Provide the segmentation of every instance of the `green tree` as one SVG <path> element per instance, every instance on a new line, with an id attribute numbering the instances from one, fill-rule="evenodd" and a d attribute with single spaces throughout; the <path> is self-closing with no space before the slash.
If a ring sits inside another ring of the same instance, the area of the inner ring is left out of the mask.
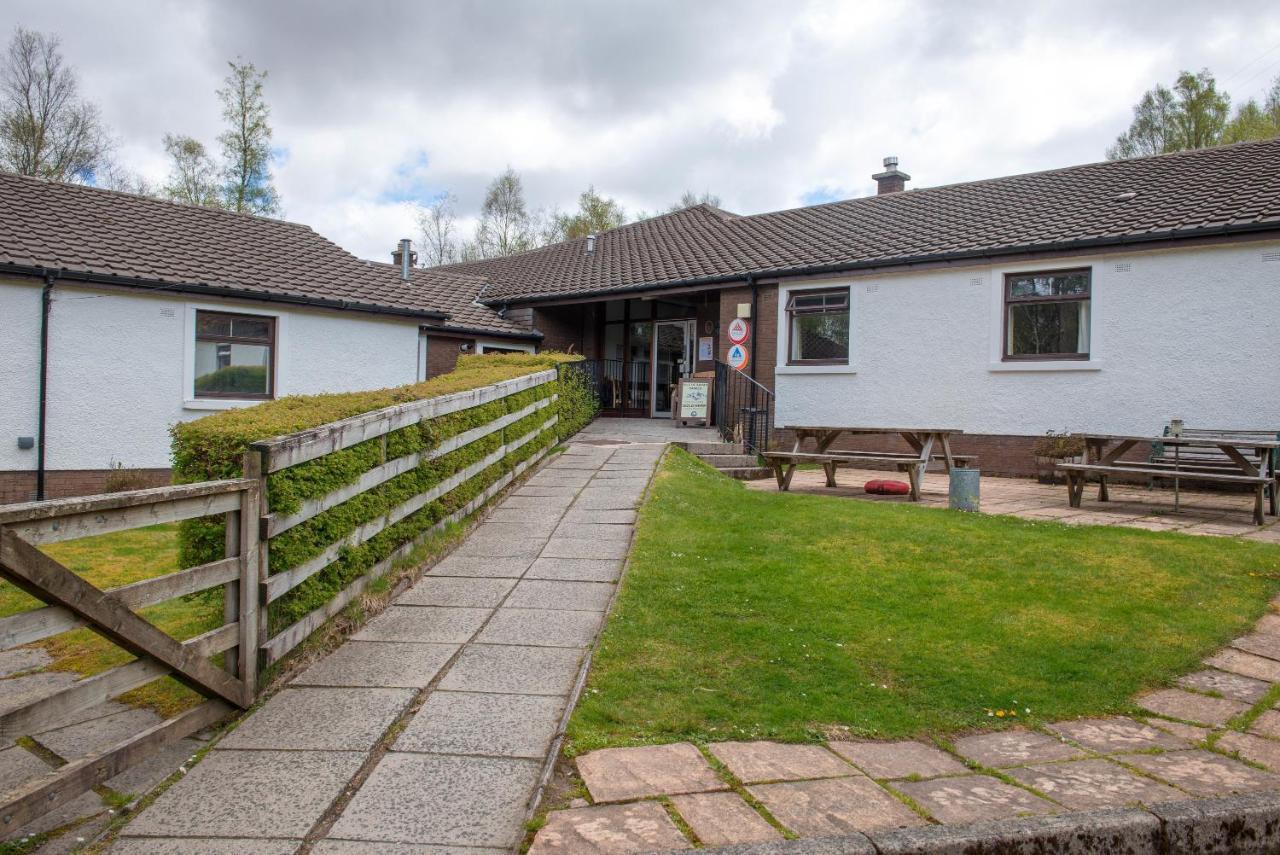
<path id="1" fill-rule="evenodd" d="M 218 139 L 223 153 L 222 188 L 223 206 L 230 210 L 267 215 L 277 214 L 280 210 L 279 196 L 273 185 L 270 170 L 272 129 L 269 123 L 269 108 L 265 100 L 263 86 L 268 72 L 258 70 L 252 63 L 231 61 L 224 88 L 218 90 L 228 128 Z"/>
<path id="2" fill-rule="evenodd" d="M 597 233 L 623 225 L 626 221 L 625 211 L 616 200 L 599 195 L 591 185 L 579 197 L 579 205 L 576 213 L 558 215 L 554 217 L 560 239 L 574 239 Z"/>
<path id="3" fill-rule="evenodd" d="M 174 201 L 214 208 L 223 208 L 223 196 L 218 180 L 218 170 L 203 144 L 191 136 L 166 134 L 163 141 L 165 150 L 171 161 L 169 177 L 162 190 L 164 197 Z"/>
<path id="4" fill-rule="evenodd" d="M 1262 140 L 1280 137 L 1280 75 L 1274 82 L 1262 105 L 1252 98 L 1240 106 L 1224 131 L 1223 140 L 1228 143 L 1256 140 Z"/>
<path id="5" fill-rule="evenodd" d="M 1159 85 L 1145 93 L 1134 109 L 1134 117 L 1128 130 L 1119 136 L 1107 152 L 1108 159 L 1123 159 L 1221 145 L 1230 110 L 1229 95 L 1217 91 L 1215 80 L 1207 68 L 1198 73 L 1182 71 L 1172 89 Z"/>
<path id="6" fill-rule="evenodd" d="M 16 27 L 0 69 L 0 167 L 16 173 L 65 182 L 93 182 L 96 173 L 110 166 L 111 140 L 96 106 L 80 97 L 78 79 L 63 58 L 58 37 Z"/>

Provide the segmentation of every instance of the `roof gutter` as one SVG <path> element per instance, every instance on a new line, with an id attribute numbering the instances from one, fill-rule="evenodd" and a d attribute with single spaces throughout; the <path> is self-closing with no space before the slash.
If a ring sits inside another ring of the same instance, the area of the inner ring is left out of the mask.
<path id="1" fill-rule="evenodd" d="M 276 294 L 219 286 L 171 282 L 79 272 L 60 271 L 58 276 L 61 280 L 122 287 L 142 290 L 222 297 L 264 302 L 432 320 L 447 320 L 450 316 L 444 312 L 386 306 L 361 302 L 283 294 Z M 44 276 L 48 268 L 41 267 L 0 263 L 0 272 L 28 276 Z"/>
<path id="2" fill-rule="evenodd" d="M 1280 234 L 1280 224 L 1270 222 L 1171 230 L 1149 234 L 1020 245 L 1005 248 L 942 253 L 931 253 L 897 259 L 744 270 L 729 274 L 616 287 L 572 293 L 546 294 L 524 297 L 492 297 L 483 301 L 488 305 L 525 305 L 550 302 L 571 302 L 576 298 L 598 297 L 647 291 L 738 283 L 751 276 L 758 280 L 778 278 L 808 276 L 867 270 L 888 270 L 942 262 L 993 259 L 1030 253 L 1041 255 L 1059 252 L 1108 247 L 1138 246 L 1156 243 L 1172 243 L 1200 238 L 1240 235 L 1245 236 L 1269 232 Z"/>

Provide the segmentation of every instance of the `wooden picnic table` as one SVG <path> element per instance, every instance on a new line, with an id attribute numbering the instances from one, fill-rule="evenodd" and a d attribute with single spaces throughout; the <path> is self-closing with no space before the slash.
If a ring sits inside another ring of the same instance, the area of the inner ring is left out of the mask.
<path id="1" fill-rule="evenodd" d="M 911 501 L 919 501 L 922 477 L 932 460 L 940 460 L 948 473 L 959 462 L 967 462 L 970 458 L 953 454 L 950 444 L 950 437 L 963 431 L 946 428 L 876 427 L 841 426 L 786 426 L 778 429 L 792 431 L 795 438 L 791 450 L 766 452 L 762 456 L 773 469 L 780 490 L 788 490 L 796 467 L 801 463 L 818 463 L 823 466 L 827 486 L 836 487 L 835 472 L 839 466 L 849 467 L 867 463 L 896 465 L 897 470 L 908 472 Z M 913 449 L 913 453 L 862 451 L 830 451 L 831 446 L 843 435 L 898 435 Z M 806 439 L 813 439 L 816 447 L 814 452 L 801 451 Z M 935 446 L 941 454 L 934 455 Z"/>
<path id="2" fill-rule="evenodd" d="M 1277 515 L 1277 472 L 1274 465 L 1275 451 L 1280 448 L 1280 440 L 1198 432 L 1193 436 L 1156 436 L 1101 434 L 1080 434 L 1085 443 L 1084 463 L 1061 463 L 1057 466 L 1067 477 L 1070 505 L 1079 508 L 1087 477 L 1092 474 L 1099 478 L 1099 501 L 1109 501 L 1107 478 L 1112 475 L 1135 475 L 1174 480 L 1174 510 L 1179 508 L 1181 481 L 1186 480 L 1244 485 L 1253 488 L 1255 495 L 1254 522 L 1259 525 L 1264 524 L 1264 496 L 1269 495 L 1270 515 Z M 1140 444 L 1163 447 L 1166 451 L 1157 459 L 1142 461 L 1124 460 L 1124 455 Z M 1194 449 L 1214 449 L 1222 455 L 1211 459 L 1194 453 Z M 1181 456 L 1181 449 L 1191 450 L 1185 461 Z"/>

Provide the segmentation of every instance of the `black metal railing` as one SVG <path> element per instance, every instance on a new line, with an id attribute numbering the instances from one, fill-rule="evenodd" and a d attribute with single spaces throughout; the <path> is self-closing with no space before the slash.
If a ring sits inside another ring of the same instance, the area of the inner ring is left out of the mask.
<path id="1" fill-rule="evenodd" d="M 741 442 L 746 452 L 758 454 L 768 449 L 774 413 L 774 393 L 747 375 L 718 360 L 715 365 L 715 385 L 713 393 L 713 420 L 725 442 Z"/>
<path id="2" fill-rule="evenodd" d="M 575 364 L 589 379 L 598 397 L 601 411 L 615 413 L 649 413 L 650 403 L 650 362 L 626 362 L 622 360 L 605 359 L 601 360 L 585 360 Z"/>

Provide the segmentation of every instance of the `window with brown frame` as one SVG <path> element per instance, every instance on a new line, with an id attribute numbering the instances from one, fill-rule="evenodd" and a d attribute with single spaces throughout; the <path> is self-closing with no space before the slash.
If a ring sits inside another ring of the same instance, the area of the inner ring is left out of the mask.
<path id="1" fill-rule="evenodd" d="M 847 364 L 849 355 L 850 326 L 849 289 L 845 288 L 798 291 L 790 292 L 786 308 L 788 316 L 788 364 Z"/>
<path id="2" fill-rule="evenodd" d="M 270 399 L 274 394 L 275 318 L 271 317 L 206 311 L 196 311 L 194 395 L 199 398 Z"/>
<path id="3" fill-rule="evenodd" d="M 1005 275 L 1005 323 L 1004 360 L 1084 360 L 1089 358 L 1090 332 L 1091 269 L 1011 273 Z"/>

